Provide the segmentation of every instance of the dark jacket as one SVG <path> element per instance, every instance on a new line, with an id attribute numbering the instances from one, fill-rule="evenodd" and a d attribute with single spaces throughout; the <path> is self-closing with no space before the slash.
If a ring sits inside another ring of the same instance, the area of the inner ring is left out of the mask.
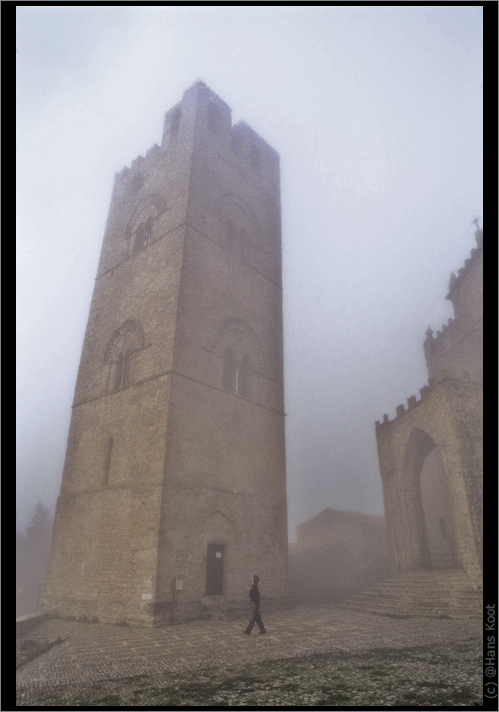
<path id="1" fill-rule="evenodd" d="M 250 589 L 249 592 L 249 596 L 250 598 L 252 603 L 260 604 L 260 594 L 259 589 L 257 584 L 253 584 Z"/>

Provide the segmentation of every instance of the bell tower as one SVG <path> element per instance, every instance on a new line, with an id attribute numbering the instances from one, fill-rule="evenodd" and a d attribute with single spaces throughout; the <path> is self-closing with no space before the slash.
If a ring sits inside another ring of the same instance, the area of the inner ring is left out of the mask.
<path id="1" fill-rule="evenodd" d="M 245 600 L 252 574 L 259 573 L 263 597 L 280 600 L 286 594 L 287 522 L 284 431 L 282 300 L 279 155 L 244 122 L 232 126 L 230 108 L 201 81 L 186 91 L 182 101 L 166 113 L 161 147 L 156 145 L 116 176 L 78 374 L 63 477 L 56 514 L 44 608 L 65 615 L 85 616 L 109 622 L 157 623 L 195 618 L 205 605 Z"/>

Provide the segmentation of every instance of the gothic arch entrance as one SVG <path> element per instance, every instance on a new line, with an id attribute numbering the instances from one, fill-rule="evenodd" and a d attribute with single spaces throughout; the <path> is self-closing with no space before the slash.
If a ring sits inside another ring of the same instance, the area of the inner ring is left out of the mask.
<path id="1" fill-rule="evenodd" d="M 406 465 L 412 486 L 414 507 L 412 511 L 413 519 L 413 534 L 416 540 L 416 548 L 420 553 L 416 562 L 419 568 L 432 569 L 458 568 L 457 550 L 452 505 L 446 470 L 441 451 L 429 434 L 415 427 L 409 438 L 406 450 Z"/>
<path id="2" fill-rule="evenodd" d="M 457 564 L 456 543 L 450 496 L 443 458 L 439 448 L 436 446 L 426 457 L 421 470 L 419 481 L 420 481 L 421 497 L 429 555 L 429 564 L 431 569 L 455 568 Z"/>

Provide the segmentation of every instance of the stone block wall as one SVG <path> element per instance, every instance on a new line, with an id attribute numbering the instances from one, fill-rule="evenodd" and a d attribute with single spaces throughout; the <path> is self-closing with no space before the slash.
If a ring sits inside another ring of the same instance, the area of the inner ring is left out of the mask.
<path id="1" fill-rule="evenodd" d="M 258 572 L 267 597 L 284 597 L 286 590 L 287 540 L 284 423 L 281 250 L 278 154 L 245 124 L 231 125 L 230 107 L 198 81 L 166 115 L 161 147 L 155 146 L 116 176 L 76 386 L 61 493 L 58 500 L 44 610 L 114 622 L 154 623 L 198 616 L 206 588 L 208 544 L 224 546 L 223 597 L 246 600 L 251 576 Z"/>

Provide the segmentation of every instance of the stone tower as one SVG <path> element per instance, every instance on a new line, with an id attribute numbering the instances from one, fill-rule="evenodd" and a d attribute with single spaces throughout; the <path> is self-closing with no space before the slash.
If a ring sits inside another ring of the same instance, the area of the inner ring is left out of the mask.
<path id="1" fill-rule="evenodd" d="M 157 623 L 195 618 L 205 604 L 246 600 L 252 574 L 260 575 L 262 594 L 267 600 L 285 597 L 287 558 L 287 520 L 283 395 L 283 357 L 279 155 L 244 122 L 232 126 L 230 108 L 201 81 L 187 90 L 181 102 L 166 113 L 162 141 L 116 176 L 78 373 L 61 490 L 57 505 L 44 609 L 66 615 L 96 617 L 105 622 Z"/>

